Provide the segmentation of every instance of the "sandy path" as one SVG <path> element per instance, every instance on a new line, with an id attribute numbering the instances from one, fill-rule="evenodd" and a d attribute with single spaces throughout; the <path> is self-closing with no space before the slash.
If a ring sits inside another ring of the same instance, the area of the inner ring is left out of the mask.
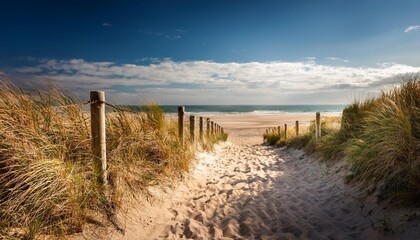
<path id="1" fill-rule="evenodd" d="M 118 232 L 111 226 L 102 227 L 95 225 L 87 226 L 82 234 L 75 235 L 73 239 L 254 239 L 420 239 L 420 211 L 412 208 L 402 209 L 389 208 L 386 204 L 378 205 L 374 196 L 367 196 L 365 191 L 357 186 L 344 185 L 343 176 L 349 172 L 342 162 L 329 167 L 324 166 L 319 161 L 304 155 L 302 151 L 281 149 L 262 145 L 262 135 L 266 127 L 286 123 L 292 123 L 297 119 L 303 122 L 313 120 L 314 114 L 253 115 L 223 115 L 213 116 L 213 120 L 224 126 L 229 134 L 229 141 L 216 146 L 215 152 L 199 152 L 191 172 L 182 181 L 166 183 L 169 187 L 154 187 L 149 189 L 155 197 L 138 201 L 139 206 L 129 208 L 122 212 L 119 223 L 125 229 L 124 233 Z"/>
<path id="2" fill-rule="evenodd" d="M 186 185 L 180 188 L 174 198 L 174 203 L 170 209 L 173 215 L 164 232 L 159 237 L 163 239 L 178 239 L 183 238 L 206 239 L 221 239 L 225 238 L 250 239 L 367 239 L 369 231 L 369 221 L 359 214 L 359 206 L 353 199 L 346 197 L 340 182 L 328 182 L 324 179 L 322 167 L 318 163 L 284 150 L 261 145 L 261 135 L 248 136 L 242 131 L 231 132 L 229 142 L 219 147 L 213 157 L 198 158 L 199 164 Z"/>
<path id="3" fill-rule="evenodd" d="M 192 172 L 174 186 L 167 188 L 150 188 L 154 195 L 154 199 L 141 201 L 141 206 L 129 209 L 123 214 L 120 223 L 125 230 L 123 234 L 110 227 L 101 228 L 95 225 L 73 239 L 251 239 L 417 239 L 420 234 L 420 221 L 407 220 L 420 215 L 420 211 L 404 210 L 399 209 L 392 210 L 383 205 L 378 205 L 374 197 L 366 196 L 366 192 L 355 186 L 344 185 L 343 177 L 347 170 L 338 164 L 328 167 L 320 164 L 318 160 L 305 156 L 301 151 L 281 149 L 262 145 L 262 134 L 265 128 L 229 128 L 229 142 L 217 145 L 214 152 L 198 152 Z"/>

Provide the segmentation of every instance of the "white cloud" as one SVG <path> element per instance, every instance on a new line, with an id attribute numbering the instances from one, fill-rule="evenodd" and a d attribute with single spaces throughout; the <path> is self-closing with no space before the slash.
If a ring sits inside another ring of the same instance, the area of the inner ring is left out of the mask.
<path id="1" fill-rule="evenodd" d="M 345 59 L 334 57 L 326 57 L 326 59 L 334 61 L 338 61 L 342 62 L 347 63 L 350 61 Z"/>
<path id="2" fill-rule="evenodd" d="M 90 62 L 80 59 L 62 60 L 44 59 L 34 66 L 14 68 L 9 74 L 16 78 L 24 79 L 24 84 L 39 85 L 46 81 L 55 83 L 63 88 L 71 90 L 80 96 L 85 96 L 90 90 L 101 89 L 111 93 L 115 102 L 136 104 L 142 99 L 146 98 L 151 99 L 163 104 L 204 104 L 289 104 L 310 103 L 317 104 L 326 103 L 331 104 L 348 102 L 356 91 L 374 91 L 386 85 L 392 84 L 393 80 L 388 80 L 400 74 L 420 72 L 420 68 L 394 63 L 381 64 L 376 67 L 352 67 L 321 65 L 312 61 L 292 62 L 255 62 L 239 63 L 235 62 L 219 63 L 208 61 L 195 61 L 175 62 L 170 59 L 164 59 L 149 65 L 119 64 L 111 62 Z"/>
<path id="3" fill-rule="evenodd" d="M 419 25 L 413 25 L 411 26 L 407 26 L 404 31 L 405 33 L 409 33 L 407 32 L 418 30 L 420 27 Z"/>
<path id="4" fill-rule="evenodd" d="M 113 26 L 109 23 L 105 22 L 101 24 L 103 25 L 101 26 L 105 27 L 109 27 Z"/>

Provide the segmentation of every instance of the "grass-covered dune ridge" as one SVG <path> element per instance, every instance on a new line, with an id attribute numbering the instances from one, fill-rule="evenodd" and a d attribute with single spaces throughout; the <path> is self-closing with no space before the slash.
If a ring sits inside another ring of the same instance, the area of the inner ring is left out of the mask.
<path id="1" fill-rule="evenodd" d="M 307 134 L 285 140 L 277 137 L 273 134 L 269 134 L 264 137 L 268 143 L 285 144 L 292 147 L 303 148 L 309 153 L 317 155 L 325 161 L 332 161 L 344 158 L 351 165 L 351 172 L 347 178 L 348 182 L 360 182 L 366 184 L 370 192 L 379 191 L 378 199 L 385 199 L 390 198 L 419 204 L 420 196 L 420 84 L 419 77 L 415 76 L 409 81 L 395 87 L 391 90 L 382 92 L 380 96 L 363 101 L 357 101 L 345 108 L 339 125 L 335 119 L 322 119 L 322 138 L 316 143 L 314 123 L 312 123 Z"/>
<path id="2" fill-rule="evenodd" d="M 193 159 L 195 146 L 190 143 L 187 131 L 185 145 L 179 144 L 177 123 L 166 119 L 162 110 L 157 106 L 152 105 L 145 109 L 145 113 L 115 112 L 107 112 L 106 117 L 107 154 L 109 183 L 109 192 L 105 195 L 94 180 L 94 172 L 92 166 L 92 158 L 90 127 L 90 116 L 88 106 L 83 107 L 78 99 L 66 95 L 56 89 L 29 94 L 8 82 L 0 82 L 0 237 L 10 234 L 10 229 L 22 229 L 27 237 L 32 237 L 39 231 L 49 234 L 65 234 L 80 230 L 82 225 L 93 218 L 99 212 L 110 219 L 117 209 L 136 198 L 140 192 L 147 194 L 147 187 L 164 181 L 170 181 L 188 171 L 190 163 Z M 205 139 L 204 148 L 211 148 L 214 143 L 228 136 Z"/>

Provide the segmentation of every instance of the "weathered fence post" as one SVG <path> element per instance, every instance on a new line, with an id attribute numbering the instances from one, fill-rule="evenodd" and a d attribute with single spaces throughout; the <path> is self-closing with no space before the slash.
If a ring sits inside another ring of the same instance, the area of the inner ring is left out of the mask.
<path id="1" fill-rule="evenodd" d="M 281 127 L 279 126 L 278 125 L 277 130 L 280 137 L 281 134 Z"/>
<path id="2" fill-rule="evenodd" d="M 203 141 L 203 117 L 199 117 L 199 137 L 200 141 Z"/>
<path id="3" fill-rule="evenodd" d="M 105 117 L 105 92 L 101 91 L 90 91 L 91 111 L 91 125 L 92 147 L 92 152 L 94 157 L 93 162 L 93 166 L 96 179 L 100 186 L 104 186 L 108 184 L 107 179 L 107 170 L 106 147 L 106 140 Z"/>
<path id="4" fill-rule="evenodd" d="M 286 140 L 287 136 L 287 124 L 284 124 L 285 137 L 284 137 Z"/>
<path id="5" fill-rule="evenodd" d="M 206 121 L 206 133 L 208 139 L 210 136 L 210 118 L 207 118 Z"/>
<path id="6" fill-rule="evenodd" d="M 191 143 L 194 143 L 195 139 L 195 116 L 191 115 L 190 118 L 190 137 Z"/>
<path id="7" fill-rule="evenodd" d="M 184 143 L 184 118 L 185 108 L 183 106 L 179 106 L 178 109 L 178 126 L 179 140 L 182 146 Z"/>
<path id="8" fill-rule="evenodd" d="M 321 129 L 320 114 L 318 111 L 316 114 L 316 140 L 319 140 L 321 136 Z"/>
<path id="9" fill-rule="evenodd" d="M 296 121 L 295 124 L 296 137 L 298 137 L 299 133 L 299 121 Z"/>
<path id="10" fill-rule="evenodd" d="M 266 130 L 266 135 L 268 135 L 268 127 Z"/>
<path id="11" fill-rule="evenodd" d="M 211 136 L 214 136 L 214 123 L 215 122 L 211 121 Z"/>

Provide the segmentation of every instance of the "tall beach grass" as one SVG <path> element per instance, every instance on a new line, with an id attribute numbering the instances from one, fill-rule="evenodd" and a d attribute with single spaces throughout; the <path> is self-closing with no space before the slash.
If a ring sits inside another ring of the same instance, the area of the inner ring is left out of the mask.
<path id="1" fill-rule="evenodd" d="M 347 177 L 347 182 L 360 182 L 377 192 L 378 200 L 390 199 L 415 204 L 420 203 L 420 84 L 419 77 L 415 76 L 411 80 L 393 88 L 392 90 L 383 92 L 377 97 L 361 101 L 356 101 L 344 109 L 341 119 L 322 119 L 322 138 L 316 142 L 314 123 L 309 126 L 309 131 L 297 137 L 290 138 L 284 142 L 286 146 L 303 149 L 308 153 L 317 156 L 324 161 L 335 161 L 341 159 L 345 159 L 351 167 L 351 172 Z M 280 137 L 270 134 L 264 137 L 268 143 L 281 143 Z"/>
<path id="2" fill-rule="evenodd" d="M 91 222 L 99 213 L 112 221 L 113 214 L 121 207 L 141 194 L 148 194 L 148 186 L 174 180 L 189 170 L 190 163 L 194 158 L 195 146 L 186 139 L 185 144 L 180 144 L 178 136 L 177 123 L 166 118 L 161 108 L 155 105 L 148 106 L 143 113 L 117 112 L 107 112 L 106 117 L 107 152 L 109 183 L 109 192 L 107 196 L 102 193 L 94 180 L 92 161 L 89 107 L 83 107 L 79 100 L 64 94 L 60 90 L 52 89 L 29 94 L 9 82 L 0 82 L 0 238 L 7 237 L 32 238 L 39 233 L 61 235 L 79 231 L 86 222 Z M 224 136 L 205 140 L 207 149 L 211 148 L 213 144 L 228 137 Z"/>

